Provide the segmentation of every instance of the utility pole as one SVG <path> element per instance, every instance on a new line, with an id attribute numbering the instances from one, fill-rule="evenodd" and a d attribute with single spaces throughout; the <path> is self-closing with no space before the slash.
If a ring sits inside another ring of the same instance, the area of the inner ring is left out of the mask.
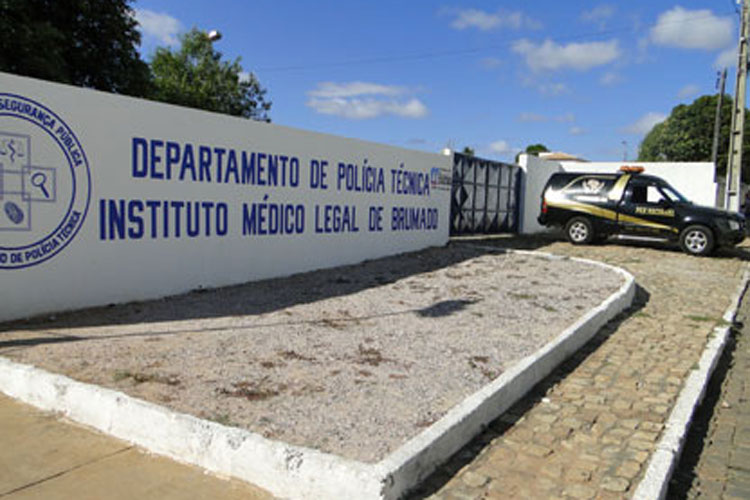
<path id="1" fill-rule="evenodd" d="M 728 162 L 727 169 L 727 184 L 725 202 L 725 208 L 732 211 L 740 211 L 741 186 L 742 153 L 744 130 L 745 109 L 748 63 L 748 37 L 750 37 L 750 22 L 747 1 L 742 1 L 738 64 L 736 80 L 735 96 L 732 114 Z"/>
<path id="2" fill-rule="evenodd" d="M 725 93 L 725 86 L 727 74 L 727 70 L 725 67 L 719 74 L 719 79 L 717 83 L 719 92 L 716 109 L 713 143 L 712 148 L 712 161 L 716 166 L 718 158 L 718 147 L 721 124 L 721 110 L 723 102 L 723 98 Z"/>
<path id="3" fill-rule="evenodd" d="M 726 192 L 726 188 L 729 183 L 726 178 L 727 172 L 724 172 L 724 191 L 721 190 L 721 185 L 717 182 L 719 174 L 718 170 L 719 160 L 719 137 L 721 134 L 721 107 L 724 102 L 724 89 L 726 89 L 727 77 L 727 69 L 725 68 L 719 75 L 719 81 L 716 82 L 719 88 L 719 97 L 716 101 L 716 119 L 714 122 L 714 142 L 711 148 L 711 161 L 714 165 L 714 183 L 716 186 L 716 206 L 726 207 L 726 201 L 727 197 Z"/>

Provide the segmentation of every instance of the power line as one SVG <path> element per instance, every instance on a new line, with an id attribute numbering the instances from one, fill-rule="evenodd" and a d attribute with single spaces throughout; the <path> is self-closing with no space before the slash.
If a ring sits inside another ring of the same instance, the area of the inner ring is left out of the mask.
<path id="1" fill-rule="evenodd" d="M 514 37 L 505 39 L 499 43 L 463 49 L 457 49 L 400 55 L 388 55 L 338 61 L 334 61 L 295 65 L 264 67 L 257 68 L 255 72 L 281 72 L 363 65 L 397 62 L 403 62 L 424 60 L 472 54 L 507 48 L 519 38 Z M 638 32 L 638 29 L 630 28 L 620 28 L 560 37 L 557 41 L 570 42 L 592 39 L 597 39 L 624 32 Z M 690 18 L 686 20 L 663 23 L 665 25 L 686 24 L 714 17 L 713 12 L 703 16 Z M 647 26 L 647 28 L 652 28 L 656 24 Z"/>

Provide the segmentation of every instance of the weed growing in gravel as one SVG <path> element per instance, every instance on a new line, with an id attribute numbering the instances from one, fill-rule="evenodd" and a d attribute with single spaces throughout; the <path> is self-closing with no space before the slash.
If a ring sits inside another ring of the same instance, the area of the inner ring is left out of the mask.
<path id="1" fill-rule="evenodd" d="M 311 361 L 311 362 L 316 360 L 313 358 L 302 355 L 293 350 L 283 350 L 276 353 L 283 358 L 289 360 Z"/>
<path id="2" fill-rule="evenodd" d="M 469 358 L 468 362 L 471 367 L 480 371 L 485 378 L 492 380 L 498 376 L 500 373 L 490 369 L 485 365 L 491 360 L 488 356 L 473 356 Z"/>
<path id="3" fill-rule="evenodd" d="M 272 387 L 266 376 L 257 382 L 250 382 L 246 381 L 233 383 L 232 385 L 233 389 L 220 388 L 216 389 L 218 393 L 223 395 L 243 398 L 252 401 L 264 400 L 278 395 L 287 388 L 285 384 L 280 384 L 276 387 Z"/>
<path id="4" fill-rule="evenodd" d="M 415 423 L 415 426 L 421 428 L 425 428 L 430 426 L 437 422 L 438 418 L 433 417 L 429 417 L 427 418 L 423 418 L 419 420 Z"/>
<path id="5" fill-rule="evenodd" d="M 114 382 L 118 382 L 122 381 L 131 377 L 131 373 L 129 371 L 125 370 L 116 370 L 113 374 L 112 378 Z"/>
<path id="6" fill-rule="evenodd" d="M 685 315 L 684 317 L 689 320 L 698 323 L 712 323 L 716 326 L 726 326 L 730 324 L 730 322 L 728 322 L 722 318 L 717 318 L 708 316 L 696 315 Z"/>
<path id="7" fill-rule="evenodd" d="M 225 426 L 232 426 L 234 425 L 231 420 L 229 415 L 225 413 L 220 414 L 216 414 L 206 417 L 210 420 Z"/>
<path id="8" fill-rule="evenodd" d="M 711 317 L 698 315 L 684 315 L 685 318 L 695 322 L 713 322 L 715 319 Z"/>
<path id="9" fill-rule="evenodd" d="M 361 343 L 358 347 L 358 355 L 357 362 L 363 364 L 367 364 L 373 366 L 379 366 L 385 359 L 382 354 L 378 349 L 364 346 Z"/>
<path id="10" fill-rule="evenodd" d="M 140 384 L 148 382 L 159 383 L 171 386 L 180 385 L 180 381 L 176 376 L 172 376 L 144 373 L 134 373 L 127 370 L 116 370 L 113 374 L 113 382 L 119 382 L 130 378 L 136 384 Z"/>
<path id="11" fill-rule="evenodd" d="M 339 329 L 343 329 L 347 327 L 347 320 L 337 319 L 323 318 L 325 319 L 319 320 L 319 323 L 330 328 Z"/>

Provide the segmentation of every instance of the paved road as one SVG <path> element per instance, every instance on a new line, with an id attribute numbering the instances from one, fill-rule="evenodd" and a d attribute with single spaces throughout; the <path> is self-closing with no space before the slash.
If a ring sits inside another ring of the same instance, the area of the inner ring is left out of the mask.
<path id="1" fill-rule="evenodd" d="M 750 295 L 742 303 L 738 319 L 741 325 L 735 332 L 710 383 L 705 400 L 697 412 L 686 441 L 682 459 L 671 483 L 668 498 L 673 499 L 750 499 Z"/>

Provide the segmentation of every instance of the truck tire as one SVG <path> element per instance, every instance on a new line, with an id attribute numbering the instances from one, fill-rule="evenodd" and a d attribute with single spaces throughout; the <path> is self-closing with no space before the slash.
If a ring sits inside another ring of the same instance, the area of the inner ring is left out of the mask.
<path id="1" fill-rule="evenodd" d="M 697 256 L 703 256 L 708 255 L 714 250 L 714 238 L 711 230 L 703 225 L 692 225 L 684 229 L 681 234 L 679 240 L 681 249 L 686 253 Z"/>
<path id="2" fill-rule="evenodd" d="M 594 240 L 595 236 L 593 225 L 591 221 L 586 217 L 572 217 L 567 223 L 565 227 L 565 235 L 569 242 L 576 245 L 590 244 Z"/>

